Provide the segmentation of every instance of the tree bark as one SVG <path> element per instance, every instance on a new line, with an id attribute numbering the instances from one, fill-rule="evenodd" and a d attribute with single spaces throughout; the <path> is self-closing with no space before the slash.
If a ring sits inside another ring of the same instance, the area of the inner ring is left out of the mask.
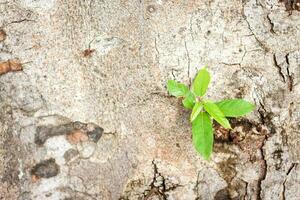
<path id="1" fill-rule="evenodd" d="M 0 79 L 0 199 L 36 200 L 83 199 L 130 199 L 177 199 L 182 200 L 199 199 L 243 199 L 247 200 L 274 199 L 299 200 L 300 196 L 299 136 L 300 106 L 300 15 L 298 1 L 224 0 L 205 1 L 195 0 L 186 1 L 148 0 L 131 1 L 125 0 L 36 0 L 0 0 L 0 63 L 8 63 L 12 60 L 18 60 L 18 70 L 3 67 Z M 189 112 L 183 109 L 180 101 L 168 95 L 166 85 L 167 79 L 174 79 L 190 85 L 196 73 L 205 64 L 213 77 L 206 97 L 215 100 L 230 98 L 243 98 L 254 103 L 256 110 L 242 119 L 230 120 L 234 130 L 225 130 L 215 124 L 215 135 L 214 152 L 210 161 L 204 161 L 192 146 Z"/>

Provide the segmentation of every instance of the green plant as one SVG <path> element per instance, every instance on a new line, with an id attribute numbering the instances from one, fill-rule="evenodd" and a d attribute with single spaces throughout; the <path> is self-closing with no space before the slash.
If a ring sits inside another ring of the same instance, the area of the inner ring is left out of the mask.
<path id="1" fill-rule="evenodd" d="M 213 149 L 213 142 L 214 138 L 213 133 L 213 127 L 212 120 L 216 121 L 222 126 L 227 129 L 231 129 L 231 125 L 226 117 L 238 117 L 243 116 L 252 111 L 255 107 L 254 105 L 242 99 L 226 99 L 218 102 L 214 102 L 210 100 L 203 98 L 210 82 L 210 75 L 205 66 L 204 68 L 200 70 L 194 80 L 192 85 L 191 90 L 185 85 L 174 80 L 169 80 L 167 84 L 167 88 L 170 94 L 174 96 L 183 98 L 182 102 L 184 107 L 192 110 L 190 117 L 190 119 L 192 126 L 192 135 L 193 143 L 196 149 L 206 160 L 209 159 Z"/>

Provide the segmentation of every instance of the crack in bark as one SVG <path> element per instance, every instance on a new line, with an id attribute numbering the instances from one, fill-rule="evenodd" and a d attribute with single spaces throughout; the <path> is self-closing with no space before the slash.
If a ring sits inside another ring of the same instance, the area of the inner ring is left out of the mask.
<path id="1" fill-rule="evenodd" d="M 253 35 L 253 36 L 255 39 L 265 52 L 269 52 L 270 50 L 266 45 L 262 43 L 263 42 L 259 40 L 253 30 L 251 26 L 249 20 L 248 22 L 247 17 L 244 12 L 244 7 L 243 5 L 242 16 L 247 24 L 248 28 Z"/>
<path id="2" fill-rule="evenodd" d="M 17 20 L 9 22 L 7 25 L 14 24 L 16 24 L 24 22 L 37 22 L 35 20 L 31 20 L 31 19 L 24 18 L 24 19 Z"/>
<path id="3" fill-rule="evenodd" d="M 161 200 L 167 200 L 168 195 L 166 193 L 170 191 L 174 190 L 178 187 L 182 187 L 182 185 L 176 184 L 172 184 L 172 185 L 168 187 L 166 183 L 166 179 L 167 180 L 159 171 L 156 162 L 155 164 L 155 160 L 152 160 L 153 169 L 154 171 L 152 181 L 149 186 L 150 186 L 150 188 L 149 190 L 145 190 L 143 194 L 144 195 L 144 199 L 146 200 L 154 196 L 156 196 Z"/>
<path id="4" fill-rule="evenodd" d="M 245 191 L 244 200 L 246 200 L 248 193 L 247 192 L 248 186 L 248 182 L 244 181 L 245 183 Z"/>
<path id="5" fill-rule="evenodd" d="M 274 24 L 269 15 L 269 13 L 266 17 L 270 25 L 270 31 L 272 34 L 276 34 L 274 30 Z"/>
<path id="6" fill-rule="evenodd" d="M 196 183 L 194 189 L 195 192 L 196 190 L 196 196 L 195 200 L 200 200 L 199 187 L 198 187 L 200 183 L 199 179 L 200 175 L 200 171 L 198 171 Z"/>
<path id="7" fill-rule="evenodd" d="M 156 54 L 156 58 L 159 65 L 160 62 L 160 53 L 157 46 L 157 40 L 155 36 L 154 41 Z M 159 35 L 158 36 L 159 38 Z"/>
<path id="8" fill-rule="evenodd" d="M 262 146 L 260 148 L 260 153 L 262 157 L 262 171 L 258 180 L 257 189 L 257 200 L 262 200 L 261 196 L 262 188 L 262 182 L 266 179 L 267 171 L 267 162 L 265 156 L 264 150 L 263 149 L 268 138 L 268 136 L 265 136 Z"/>
<path id="9" fill-rule="evenodd" d="M 291 172 L 294 168 L 296 165 L 297 167 L 297 163 L 292 163 L 288 170 L 286 174 L 286 177 L 283 183 L 282 198 L 282 200 L 285 200 L 285 196 L 286 186 L 285 185 L 288 177 Z"/>
<path id="10" fill-rule="evenodd" d="M 190 69 L 190 63 L 191 61 L 189 53 L 187 46 L 186 40 L 184 44 L 185 44 L 186 55 L 188 59 L 188 73 L 189 85 L 191 85 Z"/>
<path id="11" fill-rule="evenodd" d="M 267 111 L 263 103 L 264 102 L 259 101 L 260 107 L 258 110 L 259 114 L 260 114 L 261 122 L 264 126 L 266 126 L 269 132 L 269 133 L 264 136 L 264 139 L 262 144 L 260 148 L 260 152 L 262 159 L 261 157 L 262 163 L 262 171 L 259 177 L 257 187 L 257 195 L 256 195 L 258 200 L 262 200 L 261 194 L 262 192 L 262 182 L 266 179 L 267 173 L 267 167 L 268 169 L 267 161 L 266 161 L 264 149 L 266 142 L 271 134 L 272 135 L 276 133 L 276 129 L 275 126 L 271 120 L 272 118 L 271 113 Z"/>
<path id="12" fill-rule="evenodd" d="M 264 7 L 261 2 L 260 2 L 257 0 L 256 1 L 256 5 L 261 6 L 263 9 Z"/>
<path id="13" fill-rule="evenodd" d="M 276 56 L 276 54 L 273 54 L 274 65 L 275 65 L 278 70 L 278 71 L 280 75 L 283 80 L 284 83 L 287 83 L 289 91 L 292 92 L 293 90 L 293 76 L 290 72 L 289 66 L 290 67 L 289 57 L 289 53 L 285 55 L 285 61 L 287 66 L 285 67 L 286 69 L 284 74 L 281 64 L 278 63 Z"/>
<path id="14" fill-rule="evenodd" d="M 261 121 L 262 124 L 268 128 L 268 132 L 270 132 L 264 136 L 264 139 L 262 145 L 259 149 L 260 149 L 261 158 L 262 162 L 262 168 L 261 166 L 262 171 L 259 177 L 257 187 L 257 195 L 256 195 L 258 200 L 262 200 L 261 194 L 263 189 L 262 188 L 262 182 L 266 179 L 268 168 L 268 164 L 266 159 L 265 154 L 264 148 L 267 141 L 270 136 L 276 133 L 276 129 L 275 126 L 271 120 L 272 118 L 272 113 L 266 111 L 264 104 L 260 101 L 259 100 L 260 107 L 258 111 L 260 115 Z"/>
<path id="15" fill-rule="evenodd" d="M 171 73 L 172 74 L 174 81 L 176 79 L 174 74 L 174 70 L 172 68 Z"/>
<path id="16" fill-rule="evenodd" d="M 280 75 L 283 80 L 284 83 L 286 83 L 285 77 L 282 71 L 282 69 L 278 63 L 276 57 L 275 53 L 274 55 L 273 53 L 273 58 L 274 64 L 277 68 Z"/>
<path id="17" fill-rule="evenodd" d="M 219 64 L 222 64 L 226 66 L 230 66 L 239 65 L 237 66 L 241 67 L 241 64 L 239 63 L 231 63 L 219 62 Z"/>
<path id="18" fill-rule="evenodd" d="M 244 52 L 240 61 L 235 63 L 229 63 L 223 62 L 219 62 L 219 64 L 222 64 L 228 66 L 239 65 L 237 66 L 241 67 L 243 61 L 245 56 L 246 56 L 247 52 L 248 52 L 245 47 L 244 45 Z"/>
<path id="19" fill-rule="evenodd" d="M 289 58 L 289 53 L 285 55 L 285 59 L 287 64 L 287 70 L 286 68 L 287 72 L 288 82 L 289 91 L 292 92 L 293 90 L 293 77 L 291 73 L 290 74 L 289 65 L 290 67 Z"/>
<path id="20" fill-rule="evenodd" d="M 283 2 L 285 5 L 286 11 L 290 12 L 289 13 L 289 15 L 291 15 L 293 10 L 295 10 L 300 11 L 300 0 L 279 0 L 279 2 Z"/>

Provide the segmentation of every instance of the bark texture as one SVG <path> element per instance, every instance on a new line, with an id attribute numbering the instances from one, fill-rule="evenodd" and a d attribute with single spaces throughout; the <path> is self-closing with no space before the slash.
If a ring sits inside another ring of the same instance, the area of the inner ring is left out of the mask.
<path id="1" fill-rule="evenodd" d="M 205 199 L 219 200 L 224 199 L 266 200 L 279 199 L 300 200 L 300 154 L 299 150 L 300 142 L 300 15 L 298 1 L 258 0 L 191 0 L 187 1 L 169 0 L 0 0 L 0 63 L 17 60 L 21 71 L 12 70 L 11 65 L 7 65 L 0 77 L 0 199 L 37 200 L 56 200 L 65 199 L 92 200 L 143 199 L 147 200 L 162 199 L 196 200 Z M 165 85 L 167 79 L 174 79 L 190 84 L 196 73 L 203 65 L 208 65 L 213 78 L 208 95 L 212 99 L 242 97 L 256 104 L 256 110 L 245 118 L 232 120 L 233 130 L 229 132 L 215 125 L 216 137 L 213 156 L 210 162 L 204 161 L 195 151 L 192 145 L 189 113 L 182 108 L 181 102 L 168 96 Z"/>

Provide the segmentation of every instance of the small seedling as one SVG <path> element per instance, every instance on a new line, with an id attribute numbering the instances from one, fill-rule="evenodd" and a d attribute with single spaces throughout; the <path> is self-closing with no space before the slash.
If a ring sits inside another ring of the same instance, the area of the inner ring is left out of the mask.
<path id="1" fill-rule="evenodd" d="M 206 92 L 210 81 L 210 75 L 206 68 L 202 68 L 198 73 L 194 80 L 192 85 L 191 90 L 185 85 L 174 80 L 169 80 L 167 84 L 167 88 L 170 94 L 176 97 L 183 98 L 182 102 L 184 107 L 192 110 L 190 117 L 190 119 L 192 126 L 192 134 L 193 144 L 197 151 L 207 160 L 209 159 L 213 149 L 213 142 L 214 138 L 213 133 L 213 127 L 212 120 L 216 121 L 222 126 L 227 129 L 231 129 L 231 125 L 226 117 L 238 117 L 243 116 L 252 111 L 255 107 L 254 105 L 242 99 L 227 99 L 220 101 L 216 102 L 203 98 Z"/>

